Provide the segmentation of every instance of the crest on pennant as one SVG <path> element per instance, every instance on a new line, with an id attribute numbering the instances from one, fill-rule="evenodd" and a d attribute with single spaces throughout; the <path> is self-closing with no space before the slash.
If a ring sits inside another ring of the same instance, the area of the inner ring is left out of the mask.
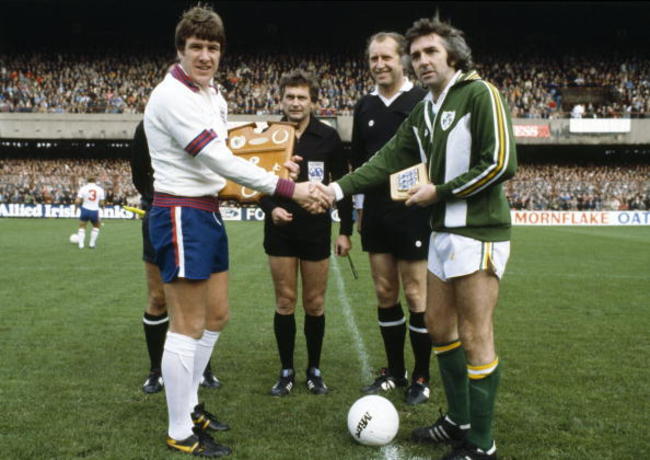
<path id="1" fill-rule="evenodd" d="M 445 131 L 450 127 L 453 122 L 455 118 L 455 111 L 443 111 L 441 115 L 441 120 L 440 122 L 442 130 Z"/>

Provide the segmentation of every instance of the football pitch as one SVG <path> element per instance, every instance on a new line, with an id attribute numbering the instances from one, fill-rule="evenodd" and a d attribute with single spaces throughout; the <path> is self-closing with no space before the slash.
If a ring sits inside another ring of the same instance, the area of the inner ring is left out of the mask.
<path id="1" fill-rule="evenodd" d="M 0 458 L 15 459 L 66 458 L 127 459 L 184 458 L 182 454 L 172 454 L 165 448 L 166 412 L 163 393 L 146 396 L 140 389 L 149 368 L 141 320 L 146 301 L 139 221 L 105 222 L 96 250 L 81 250 L 67 241 L 77 224 L 74 220 L 0 219 L 0 310 L 2 314 L 0 325 Z M 496 313 L 497 348 L 503 367 L 494 431 L 500 459 L 606 459 L 643 458 L 650 450 L 650 384 L 650 227 L 518 227 L 513 230 L 512 251 Z M 369 382 L 375 369 L 385 364 L 367 258 L 356 235 L 352 257 L 360 276 L 355 281 L 345 259 L 331 259 L 322 368 L 330 393 L 324 396 L 312 396 L 304 386 L 305 346 L 302 332 L 303 314 L 297 313 L 296 386 L 290 396 L 276 399 L 267 395 L 280 371 L 272 325 L 274 306 L 272 284 L 262 246 L 262 223 L 227 222 L 231 256 L 230 287 L 231 319 L 215 349 L 212 368 L 225 385 L 219 390 L 201 390 L 200 399 L 233 429 L 216 438 L 233 449 L 233 459 L 438 459 L 446 449 L 413 444 L 409 439 L 411 429 L 434 421 L 445 404 L 434 357 L 432 361 L 431 401 L 421 406 L 406 407 L 401 390 L 388 395 L 399 411 L 401 424 L 397 439 L 383 449 L 357 445 L 347 432 L 346 417 L 349 406 L 361 395 L 359 387 Z M 409 344 L 406 355 L 409 369 L 413 367 Z"/>

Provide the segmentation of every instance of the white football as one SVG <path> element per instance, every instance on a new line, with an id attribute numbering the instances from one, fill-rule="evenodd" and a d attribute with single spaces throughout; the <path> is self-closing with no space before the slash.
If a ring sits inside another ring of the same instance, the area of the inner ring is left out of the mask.
<path id="1" fill-rule="evenodd" d="M 74 233 L 70 235 L 69 239 L 70 243 L 74 244 L 78 244 L 79 238 L 77 233 Z"/>
<path id="2" fill-rule="evenodd" d="M 375 395 L 368 395 L 357 400 L 349 409 L 347 421 L 349 432 L 356 441 L 364 445 L 373 446 L 382 446 L 391 442 L 397 434 L 399 427 L 399 415 L 393 404 L 387 399 L 381 396 Z"/>

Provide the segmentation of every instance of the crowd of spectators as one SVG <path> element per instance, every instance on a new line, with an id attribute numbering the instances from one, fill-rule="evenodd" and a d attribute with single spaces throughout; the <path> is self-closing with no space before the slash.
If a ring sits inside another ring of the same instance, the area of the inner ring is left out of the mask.
<path id="1" fill-rule="evenodd" d="M 570 116 L 602 118 L 623 117 L 643 117 L 650 116 L 650 60 L 637 58 L 618 59 L 610 57 L 591 58 L 570 56 L 563 56 L 560 61 L 553 59 L 532 58 L 490 59 L 489 64 L 479 65 L 478 69 L 482 76 L 496 85 L 505 96 L 514 118 L 565 118 Z M 591 102 L 586 90 L 583 101 L 572 101 L 568 108 L 563 99 L 563 89 L 602 89 L 601 102 Z M 579 114 L 570 112 L 577 106 L 581 107 Z"/>
<path id="2" fill-rule="evenodd" d="M 130 165 L 127 160 L 113 159 L 92 160 L 74 159 L 6 159 L 0 162 L 0 203 L 47 204 L 73 204 L 78 190 L 91 177 L 105 189 L 106 194 L 105 205 L 121 205 L 138 203 L 138 193 L 132 184 Z"/>
<path id="3" fill-rule="evenodd" d="M 277 113 L 280 100 L 279 81 L 282 74 L 294 68 L 300 67 L 319 76 L 320 94 L 318 104 L 320 115 L 351 115 L 356 101 L 372 89 L 372 82 L 362 61 L 348 57 L 321 55 L 304 56 L 288 55 L 236 56 L 226 62 L 224 66 L 225 78 L 219 79 L 225 89 L 230 113 L 238 113 L 264 115 Z"/>
<path id="4" fill-rule="evenodd" d="M 650 164 L 634 165 L 522 164 L 513 180 L 506 182 L 505 189 L 513 209 L 540 210 L 650 210 Z M 127 160 L 120 159 L 102 160 L 60 159 L 52 160 L 30 159 L 7 159 L 0 162 L 0 203 L 51 204 L 74 204 L 77 190 L 92 176 L 106 191 L 106 205 L 138 204 L 139 197 L 131 182 L 130 168 Z"/>
<path id="5" fill-rule="evenodd" d="M 519 168 L 514 179 L 504 184 L 512 209 L 535 210 L 650 210 L 650 164 L 637 165 L 533 164 L 522 164 Z"/>
<path id="6" fill-rule="evenodd" d="M 118 56 L 109 54 L 102 57 L 61 53 L 56 55 L 37 53 L 9 56 L 0 54 L 0 112 L 95 113 L 143 113 L 148 96 L 164 74 L 165 62 L 161 57 L 151 57 L 140 59 L 133 56 Z"/>
<path id="7" fill-rule="evenodd" d="M 578 104 L 581 117 L 650 117 L 650 58 L 620 58 L 607 54 L 592 58 L 569 56 L 554 58 L 476 56 L 477 70 L 486 79 L 494 83 L 506 96 L 514 118 L 557 118 L 568 117 L 572 108 Z M 36 53 L 28 55 L 0 55 L 0 112 L 142 113 L 151 91 L 161 79 L 172 61 L 163 55 L 129 56 L 108 53 L 100 57 L 87 54 L 53 54 Z M 278 83 L 282 73 L 296 67 L 305 68 L 318 76 L 321 86 L 319 110 L 322 115 L 350 115 L 358 98 L 373 88 L 363 55 L 293 54 L 261 53 L 257 54 L 226 54 L 217 79 L 225 91 L 231 113 L 263 115 L 277 113 L 279 100 Z M 565 88 L 599 88 L 605 90 L 599 100 L 572 101 L 569 107 L 563 97 Z"/>

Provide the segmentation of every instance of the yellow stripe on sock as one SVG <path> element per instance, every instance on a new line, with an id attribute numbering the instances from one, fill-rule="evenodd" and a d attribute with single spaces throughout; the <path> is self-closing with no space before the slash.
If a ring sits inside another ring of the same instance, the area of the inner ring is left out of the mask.
<path id="1" fill-rule="evenodd" d="M 468 372 L 468 377 L 473 380 L 477 380 L 485 378 L 494 372 L 499 363 L 498 356 L 493 362 L 483 365 L 475 366 L 469 365 L 467 366 Z"/>
<path id="2" fill-rule="evenodd" d="M 434 346 L 433 348 L 434 354 L 438 355 L 455 349 L 461 346 L 462 344 L 459 339 L 456 341 L 446 345 L 440 346 Z"/>

